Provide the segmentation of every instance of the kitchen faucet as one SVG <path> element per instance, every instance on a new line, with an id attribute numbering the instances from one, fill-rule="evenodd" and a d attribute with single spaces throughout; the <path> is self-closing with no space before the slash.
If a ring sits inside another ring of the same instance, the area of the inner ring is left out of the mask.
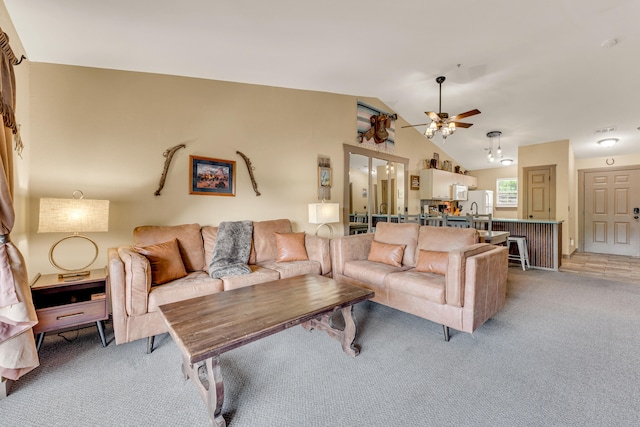
<path id="1" fill-rule="evenodd" d="M 473 213 L 473 207 L 475 204 L 475 215 L 478 215 L 478 207 L 477 202 L 473 201 L 475 202 L 472 202 L 470 209 Z"/>

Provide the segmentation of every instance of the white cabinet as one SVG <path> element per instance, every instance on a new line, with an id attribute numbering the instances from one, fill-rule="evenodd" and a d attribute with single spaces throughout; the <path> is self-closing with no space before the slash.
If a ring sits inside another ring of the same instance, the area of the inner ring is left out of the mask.
<path id="1" fill-rule="evenodd" d="M 451 184 L 467 185 L 470 188 L 477 188 L 477 178 L 467 175 L 458 174 L 437 169 L 422 169 L 420 172 L 420 199 L 427 200 L 451 200 Z"/>
<path id="2" fill-rule="evenodd" d="M 450 189 L 452 183 L 451 179 L 453 174 L 449 172 L 436 169 L 424 169 L 420 171 L 420 199 L 444 200 L 448 200 L 451 198 Z"/>
<path id="3" fill-rule="evenodd" d="M 477 178 L 469 175 L 460 175 L 464 177 L 465 183 L 469 188 L 470 189 L 476 189 L 477 187 Z"/>

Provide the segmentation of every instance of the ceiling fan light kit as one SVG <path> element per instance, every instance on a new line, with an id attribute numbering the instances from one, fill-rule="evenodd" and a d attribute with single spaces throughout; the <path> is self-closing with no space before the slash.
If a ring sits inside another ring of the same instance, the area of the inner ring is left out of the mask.
<path id="1" fill-rule="evenodd" d="M 478 114 L 480 114 L 480 111 L 476 109 L 472 110 L 453 116 L 449 116 L 449 114 L 442 111 L 441 107 L 442 103 L 442 83 L 447 79 L 443 76 L 438 76 L 435 81 L 439 84 L 439 112 L 424 112 L 432 120 L 431 123 L 403 126 L 403 128 L 406 127 L 428 126 L 424 133 L 424 134 L 428 139 L 432 139 L 438 131 L 441 133 L 443 140 L 454 133 L 458 127 L 467 128 L 472 126 L 472 124 L 459 122 L 458 120 Z"/>

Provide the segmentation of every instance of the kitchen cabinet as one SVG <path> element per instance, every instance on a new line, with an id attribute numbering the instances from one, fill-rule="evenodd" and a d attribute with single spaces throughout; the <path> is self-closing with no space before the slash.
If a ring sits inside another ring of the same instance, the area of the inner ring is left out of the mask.
<path id="1" fill-rule="evenodd" d="M 451 192 L 452 176 L 453 174 L 449 172 L 436 169 L 424 169 L 420 171 L 420 199 L 441 200 L 449 200 L 451 197 Z"/>
<path id="2" fill-rule="evenodd" d="M 471 188 L 477 188 L 477 178 L 472 176 L 454 173 L 437 169 L 422 169 L 420 172 L 420 198 L 424 200 L 451 200 L 451 184 L 465 185 Z"/>

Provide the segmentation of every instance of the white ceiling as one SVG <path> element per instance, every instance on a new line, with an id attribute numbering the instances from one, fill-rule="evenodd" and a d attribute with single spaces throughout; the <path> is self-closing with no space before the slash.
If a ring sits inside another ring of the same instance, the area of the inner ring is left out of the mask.
<path id="1" fill-rule="evenodd" d="M 506 157 L 517 159 L 517 146 L 569 139 L 578 159 L 640 152 L 640 104 L 634 97 L 640 95 L 640 0 L 541 0 L 533 1 L 493 0 L 459 0 L 455 2 L 420 0 L 267 0 L 3 0 L 31 61 L 157 73 L 321 91 L 378 98 L 409 123 L 428 123 L 424 111 L 438 111 L 438 86 L 434 79 L 441 74 L 447 78 L 442 87 L 442 110 L 452 115 L 476 108 L 483 113 L 465 120 L 475 125 L 468 129 L 460 129 L 444 143 L 439 133 L 433 141 L 468 170 L 493 167 L 486 162 L 487 131 L 502 130 L 501 144 Z M 598 147 L 596 129 L 616 126 L 612 135 L 621 141 L 613 148 Z M 617 44 L 609 49 L 602 47 L 604 40 L 617 39 Z M 425 147 L 424 157 L 432 157 Z"/>

